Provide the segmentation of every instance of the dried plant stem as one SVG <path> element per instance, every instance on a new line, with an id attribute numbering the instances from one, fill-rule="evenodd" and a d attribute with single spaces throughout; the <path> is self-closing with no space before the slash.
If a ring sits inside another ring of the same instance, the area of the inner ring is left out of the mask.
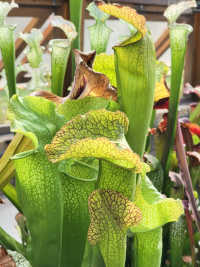
<path id="1" fill-rule="evenodd" d="M 186 194 L 187 197 L 191 206 L 192 212 L 194 216 L 195 221 L 198 229 L 200 232 L 200 215 L 197 209 L 197 207 L 195 199 L 193 192 L 192 182 L 191 179 L 187 162 L 185 150 L 184 148 L 183 137 L 181 130 L 180 122 L 178 120 L 177 127 L 176 136 L 176 140 L 175 142 L 177 158 L 179 163 L 179 167 L 181 171 L 184 185 Z"/>
<path id="2" fill-rule="evenodd" d="M 190 215 L 188 204 L 186 204 L 185 207 L 185 212 L 187 227 L 190 241 L 190 245 L 192 258 L 192 266 L 195 267 L 196 267 L 195 260 L 195 248 L 194 233 L 192 225 L 192 221 L 191 214 Z"/>

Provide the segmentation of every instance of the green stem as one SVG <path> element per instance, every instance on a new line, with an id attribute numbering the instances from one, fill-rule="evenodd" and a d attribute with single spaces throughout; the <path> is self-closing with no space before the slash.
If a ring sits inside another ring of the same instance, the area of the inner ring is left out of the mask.
<path id="1" fill-rule="evenodd" d="M 74 41 L 72 47 L 80 50 L 81 46 L 81 28 L 82 16 L 83 0 L 70 0 L 70 20 L 75 24 L 76 30 L 78 34 L 77 38 Z M 73 54 L 72 65 L 72 77 L 73 77 L 75 70 L 75 65 L 74 56 Z"/>
<path id="2" fill-rule="evenodd" d="M 55 39 L 57 40 L 52 40 L 51 44 L 52 46 L 51 67 L 52 65 L 52 82 L 51 89 L 53 93 L 59 96 L 62 96 L 63 94 L 63 88 L 65 75 L 66 69 L 67 64 L 71 48 L 71 45 L 69 41 L 64 39 Z"/>
<path id="3" fill-rule="evenodd" d="M 20 253 L 23 255 L 25 255 L 25 252 L 22 245 L 13 238 L 8 234 L 0 227 L 0 244 L 7 249 L 8 249 L 19 252 Z"/>
<path id="4" fill-rule="evenodd" d="M 162 164 L 165 171 L 165 176 L 167 177 L 169 172 L 170 164 L 170 155 L 173 148 L 175 137 L 176 128 L 177 122 L 178 108 L 180 95 L 181 91 L 182 79 L 184 65 L 184 61 L 186 49 L 187 40 L 190 32 L 191 34 L 192 29 L 190 25 L 182 24 L 177 24 L 175 23 L 169 26 L 170 32 L 171 59 L 171 85 L 170 96 L 169 107 L 168 118 L 167 137 L 165 142 L 164 151 L 162 159 Z M 167 179 L 164 180 L 168 183 Z"/>
<path id="5" fill-rule="evenodd" d="M 14 33 L 14 27 L 12 26 L 1 26 L 0 29 L 0 47 L 2 55 L 4 66 L 6 74 L 7 81 L 9 93 L 9 98 L 13 97 L 11 96 L 15 94 L 16 94 L 16 83 L 15 64 L 15 51 L 14 36 L 13 31 Z"/>
<path id="6" fill-rule="evenodd" d="M 134 245 L 135 245 L 134 249 L 135 261 L 135 267 L 145 267 L 150 266 L 155 267 L 159 266 L 160 267 L 162 252 L 162 227 L 160 227 L 156 229 L 145 233 L 137 233 L 135 236 L 135 241 Z"/>
<path id="7" fill-rule="evenodd" d="M 21 210 L 19 202 L 17 197 L 17 193 L 15 187 L 9 183 L 2 189 L 3 192 L 6 196 L 19 211 L 21 212 Z"/>

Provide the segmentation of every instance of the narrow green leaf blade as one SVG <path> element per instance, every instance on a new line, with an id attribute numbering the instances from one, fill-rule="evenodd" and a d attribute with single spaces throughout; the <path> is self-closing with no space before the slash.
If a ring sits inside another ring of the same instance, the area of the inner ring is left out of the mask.
<path id="1" fill-rule="evenodd" d="M 110 35 L 112 31 L 106 24 L 106 21 L 109 17 L 109 15 L 103 12 L 98 8 L 94 2 L 93 2 L 88 5 L 87 9 L 89 12 L 90 16 L 92 16 L 95 20 L 96 21 L 95 24 L 94 24 L 88 28 L 90 33 L 90 39 L 91 49 L 96 51 L 97 55 L 98 54 L 105 52 L 106 52 L 107 47 L 110 36 Z"/>
<path id="2" fill-rule="evenodd" d="M 21 211 L 21 209 L 19 201 L 17 196 L 17 192 L 15 187 L 9 183 L 2 189 L 3 192 L 6 196 L 19 211 Z"/>
<path id="3" fill-rule="evenodd" d="M 6 72 L 6 76 L 9 93 L 9 97 L 12 97 L 12 95 L 16 94 L 16 83 L 15 64 L 15 50 L 14 35 L 14 31 L 15 27 L 14 26 L 10 26 L 4 25 L 6 26 L 0 26 L 0 47 L 5 70 Z"/>
<path id="4" fill-rule="evenodd" d="M 82 18 L 83 0 L 69 0 L 70 10 L 70 19 L 74 24 L 76 28 L 77 32 L 77 37 L 73 43 L 72 46 L 72 48 L 79 49 L 80 51 L 81 45 L 81 32 Z M 75 63 L 74 56 L 72 56 L 72 78 L 75 72 Z"/>
<path id="5" fill-rule="evenodd" d="M 32 29 L 30 33 L 21 33 L 20 36 L 28 45 L 28 50 L 26 50 L 26 54 L 31 67 L 33 68 L 37 68 L 39 67 L 42 60 L 43 52 L 42 54 L 42 49 L 40 45 L 41 40 L 42 42 L 43 37 L 42 32 L 38 29 Z"/>
<path id="6" fill-rule="evenodd" d="M 65 74 L 68 60 L 71 49 L 71 44 L 69 40 L 61 39 L 56 39 L 51 41 L 52 52 L 51 57 L 51 69 L 52 73 L 51 86 L 51 91 L 58 96 L 62 96 L 63 94 L 63 89 Z"/>
<path id="7" fill-rule="evenodd" d="M 67 38 L 68 39 L 54 39 L 50 41 L 50 45 L 52 50 L 51 59 L 51 70 L 52 74 L 51 85 L 51 91 L 58 96 L 62 96 L 63 92 L 64 80 L 68 61 L 71 49 L 71 47 L 73 40 L 77 37 L 77 33 L 75 27 L 73 23 L 69 21 L 64 19 L 60 16 L 54 16 L 52 20 L 52 25 L 62 30 L 65 34 Z"/>
<path id="8" fill-rule="evenodd" d="M 192 28 L 190 25 L 182 24 L 173 24 L 169 26 L 170 30 L 170 34 L 171 56 L 171 85 L 170 96 L 169 107 L 168 118 L 167 137 L 165 141 L 163 157 L 162 158 L 162 164 L 165 168 L 165 173 L 167 174 L 169 170 L 170 159 L 170 155 L 174 142 L 176 129 L 178 109 L 179 100 L 181 91 L 182 79 L 184 65 L 184 61 L 188 37 L 192 30 Z"/>

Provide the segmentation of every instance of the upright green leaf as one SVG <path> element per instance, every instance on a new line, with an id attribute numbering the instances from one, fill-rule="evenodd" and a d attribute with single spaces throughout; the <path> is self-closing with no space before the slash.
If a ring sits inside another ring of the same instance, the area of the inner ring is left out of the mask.
<path id="1" fill-rule="evenodd" d="M 42 42 L 43 37 L 42 32 L 38 29 L 32 29 L 30 33 L 21 33 L 20 36 L 28 45 L 28 49 L 26 50 L 26 54 L 31 67 L 34 68 L 38 68 L 42 60 L 42 55 L 43 55 L 41 46 L 40 45 L 41 40 Z"/>
<path id="2" fill-rule="evenodd" d="M 71 45 L 69 41 L 60 39 L 56 39 L 51 41 L 52 52 L 51 59 L 52 83 L 51 81 L 51 91 L 55 94 L 59 96 L 63 96 L 63 89 L 65 74 L 68 60 L 71 48 Z"/>
<path id="3" fill-rule="evenodd" d="M 63 221 L 63 207 L 61 185 L 61 178 L 63 174 L 58 172 L 58 167 L 48 161 L 44 152 L 43 147 L 48 140 L 50 141 L 55 133 L 61 126 L 63 122 L 63 117 L 55 112 L 55 104 L 45 99 L 38 97 L 27 97 L 21 98 L 14 96 L 11 100 L 9 108 L 9 117 L 11 121 L 12 130 L 23 133 L 27 137 L 31 138 L 35 146 L 35 150 L 16 155 L 15 160 L 15 165 L 17 173 L 17 188 L 18 196 L 23 212 L 27 219 L 27 225 L 30 232 L 30 242 L 27 246 L 26 250 L 27 256 L 33 267 L 46 266 L 60 266 L 61 262 Z M 31 251 L 28 250 L 31 245 Z"/>
<path id="4" fill-rule="evenodd" d="M 16 83 L 15 64 L 15 51 L 14 36 L 14 32 L 15 26 L 13 25 L 7 25 L 5 22 L 6 17 L 10 11 L 11 10 L 18 7 L 18 5 L 13 1 L 10 3 L 4 2 L 0 2 L 0 47 L 3 61 L 5 70 L 6 72 L 6 76 L 9 93 L 9 97 L 16 93 Z"/>
<path id="5" fill-rule="evenodd" d="M 0 25 L 0 47 L 3 61 L 5 70 L 6 72 L 6 76 L 9 93 L 9 97 L 12 97 L 16 92 L 16 83 L 15 64 L 15 51 L 14 36 L 14 32 L 15 26 L 7 25 Z"/>
<path id="6" fill-rule="evenodd" d="M 119 99 L 122 109 L 128 116 L 130 123 L 129 130 L 127 134 L 127 139 L 130 146 L 141 156 L 144 152 L 146 139 L 151 118 L 154 98 L 155 76 L 155 56 L 154 47 L 151 39 L 148 34 L 144 38 L 134 43 L 124 46 L 123 45 L 115 47 L 115 61 Z"/>
<path id="7" fill-rule="evenodd" d="M 138 209 L 133 204 L 130 200 L 133 194 L 133 186 L 135 181 L 133 172 L 140 173 L 146 171 L 146 165 L 142 163 L 137 155 L 127 148 L 124 141 L 122 142 L 124 134 L 127 130 L 127 119 L 123 113 L 119 112 L 111 112 L 104 110 L 90 111 L 84 115 L 79 115 L 67 123 L 56 135 L 51 144 L 45 147 L 49 159 L 53 162 L 61 161 L 66 159 L 91 157 L 101 159 L 100 164 L 99 176 L 96 186 L 97 190 L 90 196 L 89 206 L 92 216 L 98 216 L 99 212 L 92 209 L 101 203 L 103 208 L 99 210 L 100 214 L 105 215 L 105 219 L 99 227 L 96 225 L 97 221 L 100 222 L 99 217 L 90 227 L 88 238 L 93 245 L 97 242 L 105 262 L 106 266 L 124 266 L 126 253 L 126 234 L 129 224 L 122 223 L 123 219 L 128 223 L 128 217 L 124 218 L 123 214 L 127 214 L 129 208 L 133 209 L 135 216 L 130 214 L 130 224 L 132 225 L 138 221 L 140 217 Z M 113 201 L 113 211 L 104 209 L 104 200 L 100 201 L 105 192 L 106 196 L 105 204 L 113 199 L 111 198 L 116 198 L 116 201 Z M 98 232 L 102 229 L 102 235 L 97 234 L 100 239 L 93 241 L 92 234 L 93 230 Z M 115 205 L 115 203 L 121 204 L 125 208 L 120 211 Z M 112 219 L 112 211 L 118 216 Z M 106 226 L 110 218 L 110 221 L 108 229 Z M 93 201 L 97 202 L 94 206 Z M 101 191 L 103 195 L 101 197 Z"/>
<path id="8" fill-rule="evenodd" d="M 59 16 L 55 16 L 52 21 L 52 25 L 61 29 L 65 34 L 67 38 L 68 39 L 55 39 L 50 41 L 50 45 L 52 50 L 51 61 L 52 82 L 51 87 L 51 91 L 55 94 L 59 96 L 63 96 L 63 89 L 65 74 L 69 56 L 71 50 L 71 46 L 73 41 L 76 37 L 77 35 L 75 27 L 73 23 L 69 21 L 65 20 L 61 17 Z"/>
<path id="9" fill-rule="evenodd" d="M 96 165 L 93 166 L 94 161 L 90 158 L 90 160 L 77 160 L 77 156 L 73 156 L 76 160 L 61 161 L 62 165 L 59 166 L 59 170 L 66 175 L 62 179 L 62 187 L 64 203 L 63 239 L 62 256 L 62 265 L 77 266 L 81 265 L 83 258 L 89 224 L 88 201 L 88 197 L 94 189 L 98 168 L 96 170 Z M 76 131 L 76 124 L 74 118 L 77 114 L 81 118 L 85 116 L 84 114 L 90 110 L 95 110 L 99 108 L 109 108 L 110 101 L 102 98 L 87 97 L 79 100 L 68 100 L 63 104 L 58 107 L 58 112 L 64 116 L 66 121 L 72 119 L 74 123 L 74 131 Z M 68 134 L 74 136 L 72 129 L 70 127 Z M 87 126 L 83 132 L 87 133 Z M 69 121 L 66 125 L 70 125 Z M 74 253 L 75 250 L 78 253 Z M 95 258 L 95 262 L 97 262 Z"/>
<path id="10" fill-rule="evenodd" d="M 134 241 L 135 247 L 133 248 L 133 252 L 135 260 L 134 266 L 139 267 L 148 267 L 150 263 L 151 267 L 160 267 L 162 254 L 162 228 L 158 228 L 153 230 L 145 233 L 146 234 L 140 233 L 139 233 L 134 237 Z"/>
<path id="11" fill-rule="evenodd" d="M 182 215 L 176 223 L 172 223 L 170 226 L 170 258 L 171 266 L 174 267 L 182 267 L 183 263 L 182 260 L 184 245 L 186 238 L 186 226 L 185 219 Z"/>
<path id="12" fill-rule="evenodd" d="M 101 10 L 122 19 L 131 24 L 136 28 L 137 32 L 136 34 L 131 36 L 119 45 L 114 47 L 115 55 L 115 65 L 119 100 L 122 109 L 127 115 L 130 121 L 129 132 L 128 130 L 127 138 L 129 145 L 141 156 L 143 155 L 152 112 L 154 96 L 155 80 L 155 53 L 153 43 L 145 26 L 145 18 L 137 14 L 135 10 L 117 5 L 105 4 L 101 1 L 98 5 Z M 155 256 L 151 259 L 155 264 L 155 266 L 159 266 L 161 257 L 161 249 L 160 245 L 162 241 L 162 232 L 160 228 L 157 235 L 144 233 L 136 234 L 136 239 L 140 239 L 141 243 L 136 241 L 134 249 L 139 252 L 134 259 L 135 264 L 141 264 L 138 266 L 148 266 L 149 264 L 148 245 L 145 248 L 145 242 L 144 244 L 145 251 L 140 250 L 140 244 L 142 244 L 142 239 L 147 240 L 147 244 L 151 244 L 160 249 L 152 256 Z M 144 253 L 147 257 L 142 257 Z"/>
<path id="13" fill-rule="evenodd" d="M 182 87 L 183 75 L 184 61 L 187 43 L 188 37 L 192 30 L 192 26 L 185 24 L 177 24 L 176 21 L 180 14 L 189 8 L 196 5 L 195 1 L 185 1 L 169 7 L 164 14 L 168 20 L 169 24 L 170 36 L 171 58 L 171 79 L 170 83 L 171 87 L 170 92 L 169 108 L 168 117 L 167 130 L 166 135 L 164 141 L 164 147 L 163 154 L 161 160 L 165 175 L 164 186 L 164 192 L 169 195 L 169 178 L 168 178 L 171 161 L 171 157 L 177 128 L 177 122 L 178 108 Z M 170 239 L 173 240 L 173 247 L 174 253 L 177 253 L 176 260 L 175 260 L 173 253 L 171 257 L 173 265 L 176 265 L 175 261 L 177 261 L 178 265 L 180 260 L 178 256 L 178 251 L 180 251 L 180 244 L 174 239 L 181 240 L 177 234 L 178 231 L 182 231 L 182 225 L 178 223 L 171 227 L 170 235 Z M 179 230 L 176 229 L 179 228 Z"/>
<path id="14" fill-rule="evenodd" d="M 78 36 L 73 45 L 73 48 L 80 49 L 81 28 L 82 12 L 83 4 L 83 0 L 70 0 L 70 19 L 74 24 L 77 30 Z"/>
<path id="15" fill-rule="evenodd" d="M 19 211 L 21 211 L 21 209 L 17 195 L 17 192 L 15 186 L 11 185 L 13 184 L 8 183 L 2 190 L 3 192 L 6 196 Z"/>
<path id="16" fill-rule="evenodd" d="M 110 35 L 112 31 L 106 24 L 106 21 L 109 17 L 109 15 L 103 12 L 96 6 L 94 2 L 93 2 L 88 5 L 87 9 L 89 12 L 90 16 L 92 16 L 95 20 L 95 24 L 91 26 L 88 28 L 90 33 L 90 39 L 91 49 L 96 51 L 97 55 L 98 54 L 105 52 L 106 52 L 107 47 Z"/>
<path id="17" fill-rule="evenodd" d="M 81 36 L 82 28 L 81 30 L 82 23 L 83 5 L 83 0 L 71 0 L 69 1 L 70 9 L 70 22 L 71 20 L 74 24 L 76 28 L 78 35 L 76 39 L 73 43 L 72 47 L 78 49 L 82 48 L 81 47 Z M 72 65 L 72 77 L 73 77 L 75 70 L 75 63 L 74 58 L 73 56 Z"/>
<path id="18" fill-rule="evenodd" d="M 169 109 L 168 118 L 167 137 L 165 143 L 164 152 L 162 160 L 163 167 L 164 165 L 166 174 L 169 170 L 170 159 L 170 155 L 174 142 L 175 135 L 176 129 L 176 124 L 178 111 L 178 107 L 182 86 L 182 78 L 184 65 L 184 61 L 186 49 L 187 42 L 189 34 L 192 32 L 192 28 L 190 25 L 182 24 L 178 24 L 174 23 L 169 26 L 170 32 L 171 59 L 171 87 L 170 94 Z"/>
<path id="19" fill-rule="evenodd" d="M 20 252 L 21 253 L 24 255 L 25 255 L 25 251 L 23 250 L 23 246 L 13 238 L 4 231 L 3 228 L 0 227 L 0 245 L 8 249 Z"/>
<path id="20" fill-rule="evenodd" d="M 118 95 L 121 108 L 127 115 L 130 121 L 129 130 L 127 134 L 127 139 L 130 146 L 140 155 L 142 155 L 144 151 L 145 143 L 152 112 L 155 81 L 155 54 L 152 40 L 148 34 L 146 34 L 147 30 L 145 24 L 146 22 L 144 17 L 138 14 L 135 10 L 125 6 L 106 4 L 101 2 L 97 5 L 102 11 L 122 19 L 131 24 L 138 30 L 134 36 L 130 36 L 129 38 L 119 45 L 114 47 L 115 55 L 115 66 L 117 81 Z"/>

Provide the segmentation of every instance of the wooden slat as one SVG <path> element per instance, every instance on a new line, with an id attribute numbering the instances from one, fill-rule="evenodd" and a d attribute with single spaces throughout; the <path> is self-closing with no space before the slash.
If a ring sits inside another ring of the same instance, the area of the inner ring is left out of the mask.
<path id="1" fill-rule="evenodd" d="M 161 57 L 166 51 L 169 48 L 170 44 L 169 36 L 169 32 L 168 28 L 163 31 L 165 32 L 163 32 L 155 43 L 156 53 L 157 58 Z"/>
<path id="2" fill-rule="evenodd" d="M 168 39 L 166 40 L 165 40 L 163 44 L 157 49 L 156 53 L 157 59 L 161 57 L 166 51 L 170 46 L 170 40 Z"/>
<path id="3" fill-rule="evenodd" d="M 4 135 L 0 135 L 0 144 L 6 142 L 11 141 L 13 138 L 14 134 L 6 134 Z"/>
<path id="4" fill-rule="evenodd" d="M 46 6 L 48 7 L 37 6 L 39 7 L 31 6 L 25 6 L 17 8 L 11 10 L 9 14 L 9 16 L 14 16 L 25 17 L 23 16 L 30 17 L 34 17 L 45 18 L 47 17 L 54 12 L 55 12 L 56 6 L 55 8 L 51 6 L 51 7 Z"/>
<path id="5" fill-rule="evenodd" d="M 158 49 L 159 47 L 159 45 L 160 47 L 165 40 L 166 42 L 166 39 L 169 39 L 169 29 L 168 28 L 166 29 L 165 30 L 158 39 L 155 43 L 155 48 Z"/>
<path id="6" fill-rule="evenodd" d="M 53 7 L 57 6 L 61 6 L 65 1 L 66 0 L 58 0 L 54 1 L 50 0 L 15 0 L 16 3 L 22 6 L 53 6 Z"/>
<path id="7" fill-rule="evenodd" d="M 166 9 L 166 5 L 160 5 L 155 4 L 157 2 L 155 1 L 154 0 L 154 4 L 141 4 L 140 5 L 139 1 L 134 1 L 130 0 L 119 1 L 115 0 L 111 2 L 116 2 L 122 5 L 126 5 L 130 6 L 134 8 L 140 13 L 145 13 L 146 15 L 146 12 L 151 13 L 162 13 L 162 15 L 165 9 Z M 94 0 L 86 0 L 87 5 L 90 5 L 88 4 Z M 86 12 L 87 16 L 89 15 Z M 148 0 L 147 2 L 149 2 Z"/>
<path id="8" fill-rule="evenodd" d="M 147 5 L 166 6 L 168 5 L 168 0 L 116 0 L 118 1 L 114 0 L 110 0 L 110 2 L 116 2 L 124 5 L 125 4 L 127 3 L 134 4 Z"/>

